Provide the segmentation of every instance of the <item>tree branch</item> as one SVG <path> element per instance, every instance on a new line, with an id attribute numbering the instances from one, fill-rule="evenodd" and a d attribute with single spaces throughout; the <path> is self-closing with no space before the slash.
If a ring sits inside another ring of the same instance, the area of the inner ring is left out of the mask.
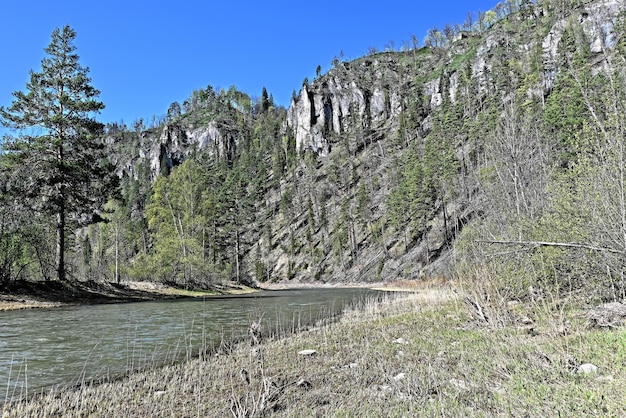
<path id="1" fill-rule="evenodd" d="M 599 247 L 591 245 L 576 243 L 547 242 L 543 241 L 508 241 L 504 240 L 500 241 L 496 240 L 476 240 L 473 242 L 480 243 L 506 245 L 532 246 L 535 247 L 560 247 L 573 248 L 586 249 L 599 252 L 607 252 L 615 254 L 624 254 L 624 251 L 610 248 Z"/>

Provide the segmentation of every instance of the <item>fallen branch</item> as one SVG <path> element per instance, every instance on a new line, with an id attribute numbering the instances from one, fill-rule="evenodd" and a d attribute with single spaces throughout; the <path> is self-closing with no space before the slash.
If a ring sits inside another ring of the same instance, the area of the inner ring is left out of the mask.
<path id="1" fill-rule="evenodd" d="M 626 322 L 626 305 L 618 302 L 609 303 L 603 304 L 590 311 L 587 316 L 588 320 L 588 325 L 591 327 L 602 327 L 615 328 Z"/>
<path id="2" fill-rule="evenodd" d="M 591 245 L 576 243 L 547 242 L 541 241 L 510 241 L 502 240 L 504 241 L 492 240 L 476 240 L 473 242 L 480 243 L 507 245 L 532 246 L 533 248 L 544 247 L 560 247 L 573 248 L 586 249 L 599 252 L 606 252 L 616 254 L 625 254 L 625 251 L 609 248 L 599 247 Z"/>

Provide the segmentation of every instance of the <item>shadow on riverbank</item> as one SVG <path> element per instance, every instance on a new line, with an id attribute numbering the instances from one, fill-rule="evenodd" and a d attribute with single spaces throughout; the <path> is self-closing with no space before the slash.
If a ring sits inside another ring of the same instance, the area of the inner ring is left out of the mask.
<path id="1" fill-rule="evenodd" d="M 389 283 L 340 283 L 298 282 L 260 283 L 256 286 L 248 286 L 232 282 L 216 283 L 205 289 L 198 289 L 192 290 L 179 288 L 156 282 L 125 282 L 120 284 L 89 281 L 85 282 L 33 281 L 19 280 L 0 285 L 0 311 L 21 309 L 57 307 L 61 306 L 167 300 L 173 300 L 199 298 L 252 293 L 262 290 L 279 290 L 309 288 L 344 288 L 348 287 L 363 288 L 370 288 L 375 290 L 399 292 L 413 292 L 434 285 L 441 285 L 445 283 L 437 281 L 397 281 Z"/>
<path id="2" fill-rule="evenodd" d="M 208 289 L 196 290 L 180 289 L 162 284 L 142 282 L 131 282 L 122 284 L 90 282 L 62 282 L 56 281 L 36 282 L 19 280 L 4 284 L 0 288 L 0 311 L 17 309 L 38 308 L 44 308 L 68 305 L 94 304 L 149 301 L 203 297 L 224 294 L 232 294 L 253 292 L 257 289 L 233 283 L 228 283 L 216 285 Z"/>

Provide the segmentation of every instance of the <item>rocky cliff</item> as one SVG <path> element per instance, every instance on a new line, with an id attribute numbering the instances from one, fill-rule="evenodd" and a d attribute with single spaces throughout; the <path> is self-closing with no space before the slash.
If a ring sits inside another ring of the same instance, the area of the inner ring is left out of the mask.
<path id="1" fill-rule="evenodd" d="M 333 144 L 343 135 L 352 136 L 362 128 L 389 129 L 388 135 L 392 136 L 400 114 L 407 109 L 408 102 L 420 94 L 426 97 L 431 111 L 440 106 L 445 94 L 454 103 L 457 99 L 459 78 L 469 65 L 471 81 L 476 87 L 475 92 L 481 95 L 488 94 L 488 86 L 493 76 L 494 60 L 505 52 L 522 65 L 529 65 L 538 46 L 541 50 L 543 90 L 528 93 L 546 94 L 552 89 L 557 68 L 557 48 L 565 27 L 572 21 L 579 22 L 591 52 L 595 55 L 593 61 L 596 70 L 600 70 L 605 62 L 605 51 L 613 47 L 615 42 L 614 26 L 618 13 L 624 9 L 625 2 L 621 0 L 586 1 L 563 16 L 556 16 L 548 10 L 548 6 L 538 6 L 525 13 L 517 12 L 484 33 L 461 33 L 441 51 L 416 51 L 374 54 L 351 62 L 342 62 L 309 85 L 304 85 L 297 97 L 293 98 L 287 114 L 287 124 L 295 135 L 298 148 L 309 148 L 323 156 L 327 156 Z M 551 20 L 547 35 L 513 32 L 511 21 L 527 20 L 527 26 L 538 24 L 549 15 Z M 445 85 L 439 73 L 444 73 L 447 79 Z M 465 60 L 461 68 L 459 60 Z"/>
<path id="2" fill-rule="evenodd" d="M 606 70 L 608 56 L 615 43 L 616 35 L 613 30 L 618 14 L 626 8 L 624 0 L 584 1 L 572 9 L 560 14 L 548 3 L 517 11 L 501 19 L 483 32 L 460 33 L 444 47 L 375 54 L 349 62 L 338 63 L 326 74 L 305 85 L 292 101 L 287 114 L 287 126 L 293 132 L 298 150 L 313 150 L 319 157 L 319 168 L 311 181 L 316 186 L 293 186 L 307 189 L 311 195 L 323 195 L 325 190 L 331 226 L 342 216 L 338 208 L 349 206 L 355 219 L 358 185 L 373 178 L 382 187 L 372 190 L 371 219 L 380 222 L 388 218 L 388 198 L 398 174 L 398 163 L 406 150 L 393 146 L 407 118 L 415 122 L 403 140 L 408 143 L 423 142 L 429 135 L 438 112 L 448 112 L 457 106 L 464 107 L 465 118 L 478 120 L 488 106 L 500 107 L 515 94 L 507 88 L 524 89 L 526 95 L 542 102 L 552 91 L 557 73 L 563 69 L 558 67 L 559 43 L 566 27 L 574 27 L 592 55 L 591 63 L 594 72 Z M 356 222 L 351 231 L 352 248 L 339 257 L 328 255 L 315 263 L 305 256 L 289 257 L 283 252 L 270 251 L 265 260 L 273 267 L 272 272 L 276 277 L 286 277 L 296 270 L 298 278 L 316 277 L 327 280 L 370 280 L 415 277 L 450 273 L 453 260 L 454 237 L 480 210 L 480 198 L 471 197 L 478 185 L 466 185 L 467 193 L 461 193 L 458 183 L 455 197 L 445 203 L 439 198 L 418 240 L 408 243 L 401 238 L 402 232 L 391 227 L 378 238 L 363 224 Z M 456 157 L 466 168 L 477 150 L 466 132 L 450 133 L 456 145 Z M 342 185 L 329 181 L 326 175 L 340 159 L 335 151 L 345 143 L 351 159 L 338 164 L 352 173 L 352 179 Z M 323 246 L 322 231 L 310 237 Z M 304 227 L 295 227 L 296 234 L 304 235 Z M 341 257 L 350 261 L 337 269 Z M 295 225 L 306 225 L 303 214 Z M 537 71 L 536 78 L 530 78 L 529 71 Z M 382 245 L 374 243 L 375 239 L 384 241 Z M 305 181 L 294 178 L 293 183 Z"/>
<path id="3" fill-rule="evenodd" d="M 278 129 L 265 127 L 266 109 L 219 104 L 227 112 L 212 110 L 170 120 L 162 129 L 143 134 L 135 161 L 148 160 L 152 178 L 198 153 L 215 157 L 235 155 L 237 150 L 265 142 L 264 131 L 274 144 L 262 145 L 274 150 L 260 158 L 270 166 L 263 198 L 255 202 L 255 221 L 247 224 L 241 239 L 247 243 L 239 260 L 249 276 L 261 280 L 375 281 L 436 275 L 453 276 L 454 244 L 459 232 L 483 213 L 481 188 L 488 170 L 480 160 L 485 151 L 485 136 L 496 128 L 505 111 L 505 104 L 518 101 L 524 106 L 543 106 L 553 91 L 558 73 L 563 71 L 561 41 L 565 31 L 573 28 L 579 47 L 589 51 L 592 72 L 607 71 L 617 37 L 614 28 L 619 13 L 626 9 L 626 0 L 601 0 L 575 3 L 574 7 L 563 9 L 558 1 L 528 2 L 471 30 L 458 32 L 442 44 L 408 50 L 377 53 L 348 62 L 335 61 L 332 70 L 303 85 L 285 113 L 275 113 Z M 391 210 L 406 206 L 405 217 Z"/>
<path id="4" fill-rule="evenodd" d="M 408 56 L 404 57 L 394 53 L 383 53 L 353 61 L 340 63 L 327 74 L 314 81 L 312 85 L 304 85 L 298 97 L 292 99 L 287 116 L 287 124 L 294 133 L 296 140 L 296 146 L 300 149 L 309 148 L 322 156 L 327 156 L 335 142 L 343 135 L 353 135 L 361 129 L 394 129 L 399 115 L 406 106 L 406 94 L 413 90 L 412 85 L 417 72 L 409 68 L 411 64 L 405 61 L 412 59 Z M 422 60 L 418 65 L 429 65 Z"/>

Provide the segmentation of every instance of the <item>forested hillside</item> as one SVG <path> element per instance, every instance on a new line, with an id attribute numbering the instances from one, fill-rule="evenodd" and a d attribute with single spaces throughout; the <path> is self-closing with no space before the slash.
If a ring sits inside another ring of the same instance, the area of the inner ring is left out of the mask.
<path id="1" fill-rule="evenodd" d="M 488 12 L 468 16 L 464 23 L 432 29 L 422 42 L 415 38 L 398 50 L 375 51 L 354 61 L 333 60 L 332 69 L 297 87 L 288 110 L 275 104 L 265 89 L 257 99 L 233 87 L 218 91 L 210 86 L 194 91 L 183 104 L 172 103 L 165 117 L 128 126 L 121 122 L 81 134 L 107 152 L 76 160 L 110 173 L 84 184 L 57 183 L 85 190 L 62 228 L 68 232 L 59 238 L 59 212 L 44 192 L 54 174 L 38 174 L 45 149 L 22 146 L 38 139 L 17 134 L 3 141 L 0 222 L 0 281 L 65 279 L 117 282 L 146 279 L 189 287 L 207 287 L 228 279 L 248 284 L 257 281 L 370 282 L 435 277 L 476 279 L 474 283 L 492 283 L 499 291 L 532 298 L 543 292 L 581 292 L 603 300 L 625 296 L 624 257 L 626 250 L 626 109 L 626 2 L 619 0 L 507 0 Z M 3 123 L 14 127 L 17 109 L 1 109 Z M 59 239 L 67 273 L 59 274 Z M 34 152 L 31 160 L 18 158 L 24 149 Z M 65 152 L 81 152 L 76 145 Z M 20 176 L 15 169 L 28 165 Z"/>

